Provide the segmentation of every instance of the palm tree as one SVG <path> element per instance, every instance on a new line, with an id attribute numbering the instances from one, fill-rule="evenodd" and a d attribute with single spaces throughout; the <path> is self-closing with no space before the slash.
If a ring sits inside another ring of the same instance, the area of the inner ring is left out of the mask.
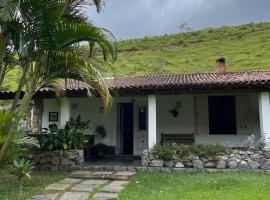
<path id="1" fill-rule="evenodd" d="M 94 26 L 88 19 L 82 8 L 88 5 L 95 5 L 99 11 L 103 2 L 100 0 L 93 0 L 89 1 L 81 0 L 53 0 L 49 1 L 45 0 L 0 0 L 0 65 L 0 88 L 2 78 L 4 80 L 5 75 L 15 64 L 20 67 L 22 74 L 18 86 L 16 94 L 9 112 L 16 112 L 15 119 L 6 124 L 8 136 L 0 152 L 0 162 L 5 151 L 9 145 L 16 131 L 17 125 L 21 116 L 26 110 L 32 98 L 38 90 L 44 87 L 50 87 L 55 88 L 55 82 L 63 78 L 70 78 L 84 81 L 88 84 L 90 88 L 101 96 L 104 106 L 108 107 L 110 100 L 110 93 L 106 84 L 96 66 L 100 65 L 103 66 L 107 65 L 106 60 L 115 61 L 116 57 L 116 51 L 115 40 L 112 34 L 107 30 Z M 22 93 L 24 87 L 24 94 L 19 107 L 16 106 Z"/>

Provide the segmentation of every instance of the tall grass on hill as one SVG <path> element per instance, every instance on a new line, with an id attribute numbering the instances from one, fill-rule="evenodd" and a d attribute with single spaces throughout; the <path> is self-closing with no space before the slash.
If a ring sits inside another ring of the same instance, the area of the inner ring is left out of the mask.
<path id="1" fill-rule="evenodd" d="M 228 66 L 228 71 L 261 70 L 270 70 L 270 22 L 265 23 L 254 23 L 237 26 L 226 26 L 219 28 L 207 28 L 200 30 L 191 32 L 135 39 L 126 40 L 118 42 L 118 61 L 111 67 L 101 67 L 100 70 L 105 76 L 112 77 L 154 74 L 181 73 L 190 73 L 215 72 L 215 59 L 219 56 L 225 56 Z M 16 84 L 16 78 L 19 73 L 17 69 L 10 72 L 9 77 L 5 83 L 6 88 L 13 89 Z"/>

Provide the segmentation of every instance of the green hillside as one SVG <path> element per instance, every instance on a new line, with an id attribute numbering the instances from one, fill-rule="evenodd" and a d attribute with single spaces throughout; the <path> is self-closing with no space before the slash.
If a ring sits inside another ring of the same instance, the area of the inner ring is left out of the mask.
<path id="1" fill-rule="evenodd" d="M 211 28 L 203 29 L 198 31 L 168 35 L 127 40 L 118 42 L 118 58 L 116 63 L 112 67 L 102 68 L 101 70 L 105 76 L 116 76 L 139 75 L 151 74 L 174 73 L 215 72 L 215 59 L 219 56 L 223 56 L 227 59 L 228 71 L 257 70 L 270 69 L 270 21 L 269 23 L 247 24 L 246 25 L 217 28 Z M 18 71 L 15 70 L 10 73 L 6 83 L 7 88 L 15 88 Z"/>
<path id="2" fill-rule="evenodd" d="M 211 28 L 203 29 L 198 31 L 153 37 L 147 37 L 140 39 L 135 39 L 118 42 L 119 53 L 117 62 L 114 66 L 114 71 L 106 70 L 105 73 L 108 76 L 138 75 L 149 74 L 176 73 L 212 72 L 215 70 L 215 59 L 219 56 L 224 56 L 227 60 L 228 67 L 229 71 L 254 70 L 270 69 L 270 23 L 261 23 L 255 24 L 255 23 L 238 26 L 217 28 L 215 29 Z"/>

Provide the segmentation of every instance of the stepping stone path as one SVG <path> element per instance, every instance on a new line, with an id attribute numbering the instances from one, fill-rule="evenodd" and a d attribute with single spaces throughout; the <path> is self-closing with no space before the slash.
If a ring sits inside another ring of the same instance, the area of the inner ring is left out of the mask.
<path id="1" fill-rule="evenodd" d="M 32 197 L 32 200 L 84 200 L 93 199 L 98 200 L 117 199 L 119 194 L 129 182 L 135 173 L 136 172 L 124 171 L 85 171 L 81 170 L 72 173 L 69 177 L 62 180 L 56 183 L 50 184 L 45 190 L 45 194 L 37 195 Z"/>

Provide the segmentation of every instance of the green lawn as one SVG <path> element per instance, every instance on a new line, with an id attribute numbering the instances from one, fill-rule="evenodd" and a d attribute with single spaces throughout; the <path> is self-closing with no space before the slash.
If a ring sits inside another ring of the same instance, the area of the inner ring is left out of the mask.
<path id="1" fill-rule="evenodd" d="M 265 200 L 270 199 L 270 174 L 248 173 L 184 173 L 186 174 L 178 173 L 154 173 L 139 172 L 135 176 L 131 183 L 128 185 L 120 195 L 121 200 L 143 199 L 148 200 L 201 200 Z"/>
<path id="2" fill-rule="evenodd" d="M 23 189 L 24 193 L 22 197 L 18 197 L 18 189 L 17 182 L 14 176 L 13 176 L 9 174 L 5 171 L 0 169 L 0 200 L 23 200 L 28 198 L 34 195 L 44 192 L 44 188 L 49 184 L 57 181 L 63 178 L 69 174 L 69 172 L 43 172 L 37 171 L 39 172 L 33 172 L 32 176 L 32 180 L 25 180 L 24 182 Z"/>

